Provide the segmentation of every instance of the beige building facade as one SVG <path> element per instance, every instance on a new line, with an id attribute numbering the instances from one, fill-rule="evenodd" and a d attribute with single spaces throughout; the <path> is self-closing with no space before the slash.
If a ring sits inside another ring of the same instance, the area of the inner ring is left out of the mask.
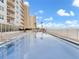
<path id="1" fill-rule="evenodd" d="M 15 0 L 7 0 L 7 23 L 12 24 L 14 23 L 15 17 Z"/>
<path id="2" fill-rule="evenodd" d="M 30 16 L 30 27 L 31 29 L 35 29 L 36 27 L 36 16 Z"/>
<path id="3" fill-rule="evenodd" d="M 24 6 L 24 29 L 29 29 L 30 28 L 30 24 L 29 15 L 29 6 L 25 5 Z"/>

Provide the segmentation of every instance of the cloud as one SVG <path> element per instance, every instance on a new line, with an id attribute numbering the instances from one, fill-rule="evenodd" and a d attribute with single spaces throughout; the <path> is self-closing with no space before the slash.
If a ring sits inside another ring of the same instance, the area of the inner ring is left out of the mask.
<path id="1" fill-rule="evenodd" d="M 43 14 L 44 12 L 44 10 L 37 10 L 39 11 L 35 12 L 35 15 Z"/>
<path id="2" fill-rule="evenodd" d="M 37 23 L 42 23 L 40 22 L 46 23 L 53 22 L 53 17 L 51 17 L 45 18 L 41 16 L 37 16 L 36 19 L 37 19 Z"/>
<path id="3" fill-rule="evenodd" d="M 43 20 L 47 21 L 52 21 L 53 19 L 53 17 L 50 17 Z"/>
<path id="4" fill-rule="evenodd" d="M 58 23 L 52 22 L 44 23 L 42 24 L 44 28 L 79 28 L 79 21 L 77 20 L 67 20 L 63 23 Z M 37 24 L 38 27 L 42 27 L 41 26 L 40 22 L 39 24 Z"/>
<path id="5" fill-rule="evenodd" d="M 41 29 L 41 22 L 44 22 L 42 24 L 44 28 L 48 27 L 52 27 L 52 25 L 53 17 L 51 17 L 45 18 L 41 16 L 38 16 L 36 17 L 37 21 L 37 27 L 40 27 Z"/>
<path id="6" fill-rule="evenodd" d="M 74 0 L 72 5 L 76 7 L 79 7 L 79 0 Z"/>
<path id="7" fill-rule="evenodd" d="M 43 10 L 39 10 L 38 13 L 43 14 L 45 12 Z"/>
<path id="8" fill-rule="evenodd" d="M 70 11 L 70 15 L 72 16 L 76 16 L 75 15 L 73 11 Z"/>
<path id="9" fill-rule="evenodd" d="M 43 24 L 44 29 L 45 28 L 49 28 L 53 26 L 53 23 L 51 22 L 47 22 L 49 23 L 37 24 L 37 27 L 41 28 Z"/>
<path id="10" fill-rule="evenodd" d="M 55 23 L 50 22 L 46 23 L 43 23 L 41 26 L 41 24 L 37 24 L 37 25 L 40 29 L 43 24 L 44 29 L 45 28 L 65 28 L 65 25 L 61 23 Z"/>
<path id="11" fill-rule="evenodd" d="M 78 20 L 68 20 L 64 23 L 69 24 L 77 24 L 78 22 Z"/>
<path id="12" fill-rule="evenodd" d="M 62 9 L 61 9 L 57 11 L 57 14 L 61 16 L 74 16 L 75 15 L 73 11 L 68 12 L 70 13 L 66 12 L 66 10 Z"/>
<path id="13" fill-rule="evenodd" d="M 44 18 L 40 16 L 37 16 L 36 19 L 39 19 L 37 20 Z"/>
<path id="14" fill-rule="evenodd" d="M 44 19 L 43 18 L 42 16 L 36 16 L 36 22 L 38 23 L 42 23 L 40 22 Z"/>
<path id="15" fill-rule="evenodd" d="M 30 6 L 29 2 L 27 1 L 25 1 L 24 4 L 28 6 Z"/>
<path id="16" fill-rule="evenodd" d="M 41 24 L 37 23 L 37 28 L 41 28 Z"/>
<path id="17" fill-rule="evenodd" d="M 77 20 L 68 20 L 64 23 L 68 26 L 71 27 L 78 27 L 79 29 L 79 21 Z"/>

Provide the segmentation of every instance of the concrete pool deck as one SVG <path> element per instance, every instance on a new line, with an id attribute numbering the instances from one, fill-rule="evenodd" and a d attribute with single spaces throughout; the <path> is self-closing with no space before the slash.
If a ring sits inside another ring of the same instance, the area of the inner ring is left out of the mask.
<path id="1" fill-rule="evenodd" d="M 11 32 L 3 32 L 1 33 L 0 31 L 0 42 L 4 42 L 11 39 L 11 38 L 16 37 L 19 35 L 20 35 L 24 32 L 20 31 L 13 31 Z"/>

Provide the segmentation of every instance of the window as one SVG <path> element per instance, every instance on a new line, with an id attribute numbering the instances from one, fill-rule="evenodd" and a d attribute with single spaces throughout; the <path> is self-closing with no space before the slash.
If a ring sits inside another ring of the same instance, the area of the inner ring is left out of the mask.
<path id="1" fill-rule="evenodd" d="M 4 11 L 4 7 L 2 7 L 2 11 Z"/>
<path id="2" fill-rule="evenodd" d="M 4 11 L 4 7 L 0 6 L 0 10 Z"/>
<path id="3" fill-rule="evenodd" d="M 3 21 L 4 20 L 4 16 L 2 16 Z"/>
<path id="4" fill-rule="evenodd" d="M 4 2 L 4 0 L 0 0 L 3 4 Z"/>
<path id="5" fill-rule="evenodd" d="M 1 16 L 0 14 L 0 18 L 1 20 Z"/>
<path id="6" fill-rule="evenodd" d="M 4 20 L 4 16 L 2 15 L 0 15 L 0 19 Z"/>
<path id="7" fill-rule="evenodd" d="M 0 9 L 1 11 L 1 7 L 0 5 Z"/>
<path id="8" fill-rule="evenodd" d="M 18 1 L 15 2 L 18 4 Z"/>
<path id="9" fill-rule="evenodd" d="M 17 11 L 19 8 L 17 5 L 16 7 Z"/>

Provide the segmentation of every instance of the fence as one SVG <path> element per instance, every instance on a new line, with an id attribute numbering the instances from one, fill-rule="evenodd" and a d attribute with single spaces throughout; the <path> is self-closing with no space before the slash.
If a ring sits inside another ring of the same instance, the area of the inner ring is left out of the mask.
<path id="1" fill-rule="evenodd" d="M 0 23 L 0 42 L 2 42 L 8 40 L 10 40 L 8 39 L 19 33 L 19 26 L 16 26 L 12 24 L 4 24 Z"/>
<path id="2" fill-rule="evenodd" d="M 19 30 L 19 27 L 12 24 L 1 24 L 0 22 L 0 32 L 4 32 L 15 31 Z"/>
<path id="3" fill-rule="evenodd" d="M 79 29 L 74 29 L 70 28 L 72 29 L 56 29 L 48 30 L 49 33 L 59 36 L 65 38 L 76 41 L 77 42 L 79 42 Z"/>

